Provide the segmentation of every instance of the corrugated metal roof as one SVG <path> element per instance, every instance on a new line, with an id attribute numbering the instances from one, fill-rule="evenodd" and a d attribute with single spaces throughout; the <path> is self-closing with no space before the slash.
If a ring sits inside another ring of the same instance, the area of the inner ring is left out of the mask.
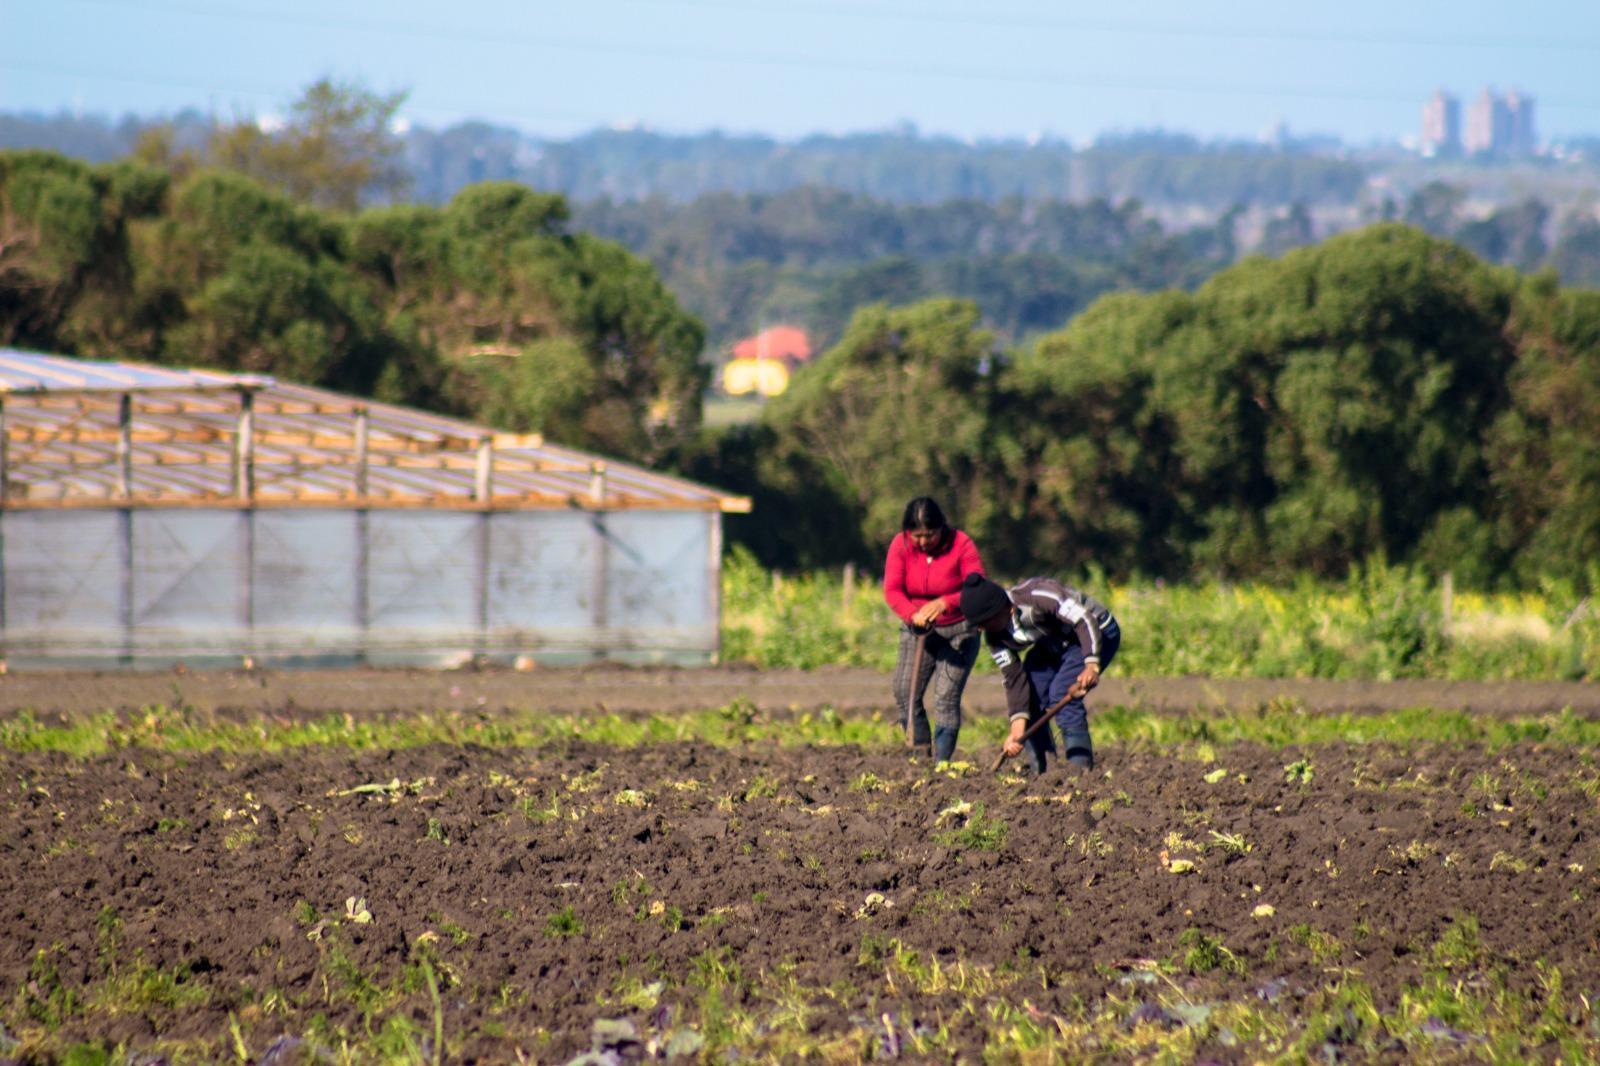
<path id="1" fill-rule="evenodd" d="M 145 365 L 66 358 L 8 348 L 0 348 L 0 394 L 149 391 L 185 390 L 189 391 L 230 390 L 267 387 L 274 383 L 274 378 L 258 375 L 238 375 L 191 369 L 174 369 Z"/>
<path id="2" fill-rule="evenodd" d="M 0 505 L 15 508 L 208 505 L 415 507 L 490 509 L 569 508 L 614 510 L 671 509 L 747 511 L 750 502 L 692 482 L 545 442 L 539 435 L 507 435 L 474 424 L 267 378 L 180 370 L 0 350 L 0 395 L 4 404 L 4 450 L 0 457 Z M 122 396 L 129 397 L 127 422 L 123 423 Z"/>

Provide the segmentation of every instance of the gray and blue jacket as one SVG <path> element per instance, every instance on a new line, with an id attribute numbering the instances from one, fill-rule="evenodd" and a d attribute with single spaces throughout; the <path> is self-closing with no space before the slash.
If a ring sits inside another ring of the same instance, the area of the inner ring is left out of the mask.
<path id="1" fill-rule="evenodd" d="M 1065 644 L 1076 643 L 1083 651 L 1085 664 L 1100 665 L 1105 629 L 1117 627 L 1114 617 L 1103 603 L 1083 592 L 1048 577 L 1030 577 L 1006 589 L 1014 608 L 1007 631 L 986 633 L 986 639 L 992 658 L 1003 676 L 1009 718 L 1029 717 L 1032 691 L 1021 659 L 1027 649 L 1043 641 L 1052 640 Z"/>

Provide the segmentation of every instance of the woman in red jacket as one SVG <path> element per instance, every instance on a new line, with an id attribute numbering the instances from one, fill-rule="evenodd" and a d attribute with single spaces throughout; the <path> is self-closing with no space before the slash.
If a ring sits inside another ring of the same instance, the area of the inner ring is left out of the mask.
<path id="1" fill-rule="evenodd" d="M 979 650 L 980 632 L 967 621 L 960 609 L 960 589 L 967 574 L 985 574 L 976 545 L 964 532 L 950 528 L 939 505 L 929 497 L 911 499 L 904 512 L 901 532 L 892 541 L 887 554 L 884 577 L 885 601 L 902 621 L 893 690 L 901 722 L 911 721 L 913 744 L 922 752 L 942 761 L 952 758 L 961 725 L 961 695 Z M 932 684 L 933 725 L 931 740 L 924 694 Z M 918 638 L 924 641 L 918 678 L 911 677 Z"/>

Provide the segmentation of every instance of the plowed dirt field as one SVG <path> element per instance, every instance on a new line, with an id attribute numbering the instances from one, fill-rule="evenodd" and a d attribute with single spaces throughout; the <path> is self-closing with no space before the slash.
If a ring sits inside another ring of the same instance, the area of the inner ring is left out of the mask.
<path id="1" fill-rule="evenodd" d="M 988 772 L 988 748 L 961 753 L 982 765 L 935 768 L 908 756 L 886 725 L 880 743 L 807 747 L 671 741 L 626 748 L 572 738 L 534 748 L 435 744 L 389 751 L 309 746 L 262 752 L 125 747 L 84 755 L 0 749 L 0 1058 L 52 1061 L 98 1046 L 111 1062 L 208 1061 L 624 1062 L 646 1058 L 1001 1061 L 1322 1059 L 1368 1061 L 1594 1054 L 1600 1047 L 1600 778 L 1590 746 L 1366 743 L 1299 746 L 1103 743 L 1092 774 Z M 0 724 L 22 712 L 60 723 L 180 697 L 200 715 L 278 723 L 331 710 L 382 716 L 458 700 L 463 708 L 673 711 L 719 704 L 733 692 L 779 715 L 828 703 L 849 716 L 884 710 L 887 679 L 873 674 L 825 693 L 808 674 L 788 689 L 768 674 L 600 671 L 543 675 L 342 674 L 325 690 L 304 675 L 4 678 Z M 1518 686 L 1497 706 L 1485 688 L 1449 704 L 1507 716 L 1589 707 L 1571 693 Z M 1368 685 L 1325 702 L 1342 709 L 1418 704 L 1412 694 Z M 1189 708 L 1228 702 L 1217 685 L 1191 681 Z M 1175 682 L 1151 702 L 1181 707 Z"/>

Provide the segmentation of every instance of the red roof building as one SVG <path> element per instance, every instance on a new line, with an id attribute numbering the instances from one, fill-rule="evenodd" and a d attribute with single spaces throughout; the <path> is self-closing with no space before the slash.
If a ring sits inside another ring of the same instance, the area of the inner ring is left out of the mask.
<path id="1" fill-rule="evenodd" d="M 778 325 L 767 329 L 753 336 L 740 341 L 733 346 L 732 352 L 734 359 L 765 359 L 780 360 L 791 363 L 803 363 L 810 360 L 813 353 L 809 339 L 804 330 L 794 326 Z"/>

